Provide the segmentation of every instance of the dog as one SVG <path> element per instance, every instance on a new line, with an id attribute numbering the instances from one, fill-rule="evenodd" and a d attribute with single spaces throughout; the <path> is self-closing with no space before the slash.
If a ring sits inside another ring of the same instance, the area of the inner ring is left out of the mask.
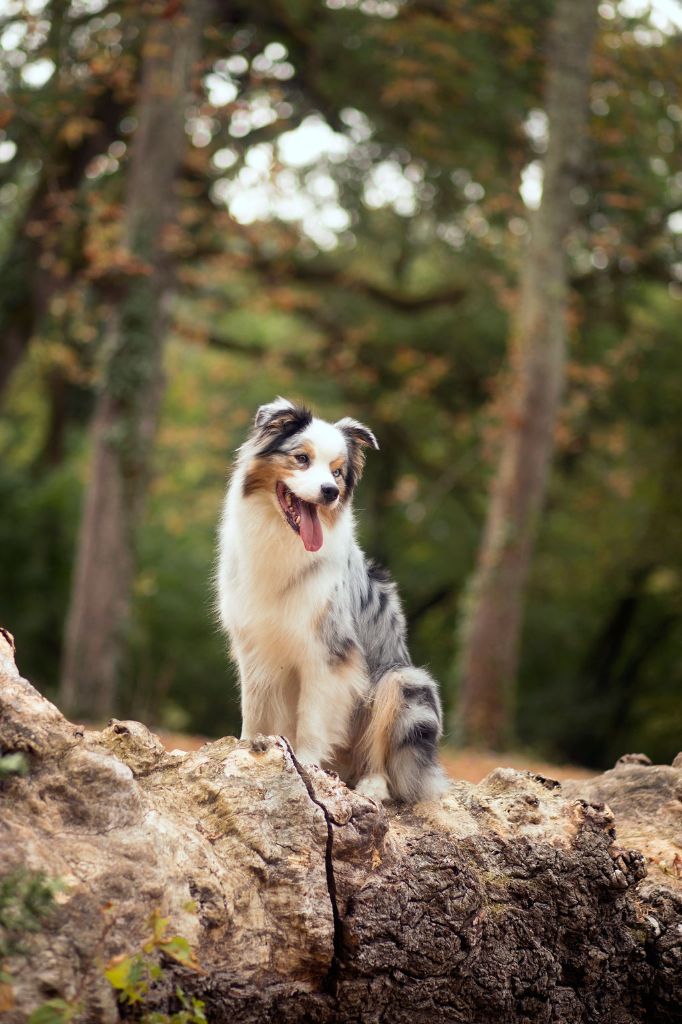
<path id="1" fill-rule="evenodd" d="M 351 498 L 363 472 L 366 451 L 380 447 L 371 429 L 349 417 L 332 424 L 282 397 L 258 409 L 249 437 L 239 450 L 225 499 L 220 526 L 217 583 L 219 618 L 229 638 L 240 678 L 243 740 L 262 734 L 279 734 L 288 739 L 299 761 L 335 771 L 348 784 L 375 800 L 412 802 L 435 797 L 445 786 L 437 757 L 437 745 L 442 732 L 442 715 L 437 684 L 426 670 L 412 665 L 406 642 L 406 625 L 396 587 L 387 572 L 366 558 L 356 542 Z"/>

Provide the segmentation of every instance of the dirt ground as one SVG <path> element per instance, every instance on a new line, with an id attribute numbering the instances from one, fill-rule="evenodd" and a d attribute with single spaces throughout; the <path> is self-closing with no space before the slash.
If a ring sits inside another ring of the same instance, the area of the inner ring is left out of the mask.
<path id="1" fill-rule="evenodd" d="M 450 777 L 477 783 L 496 767 L 510 767 L 520 770 L 527 769 L 561 781 L 567 779 L 577 779 L 593 777 L 597 773 L 577 766 L 552 764 L 535 757 L 518 752 L 492 753 L 465 748 L 456 750 L 445 748 L 441 752 L 441 759 Z M 177 749 L 188 751 L 197 749 L 207 741 L 204 737 L 162 731 L 157 733 L 168 750 Z"/>
<path id="2" fill-rule="evenodd" d="M 496 767 L 509 767 L 521 770 L 529 770 L 560 781 L 568 779 L 583 779 L 593 777 L 598 773 L 579 766 L 553 764 L 520 752 L 508 752 L 500 753 L 479 751 L 467 748 L 454 750 L 445 748 L 441 752 L 441 758 L 449 775 L 453 778 L 477 783 Z"/>

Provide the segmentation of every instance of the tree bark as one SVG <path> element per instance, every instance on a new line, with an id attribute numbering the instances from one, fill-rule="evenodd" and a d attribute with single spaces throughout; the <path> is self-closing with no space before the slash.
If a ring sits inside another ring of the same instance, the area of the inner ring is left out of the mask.
<path id="1" fill-rule="evenodd" d="M 682 767 L 648 766 L 637 756 L 592 781 L 560 784 L 528 772 L 499 768 L 478 785 L 455 782 L 439 802 L 387 810 L 348 789 L 334 776 L 298 762 L 286 740 L 274 736 L 249 743 L 226 737 L 189 754 L 172 754 L 140 723 L 114 721 L 102 733 L 83 733 L 17 674 L 9 643 L 0 636 L 0 750 L 25 756 L 29 772 L 0 781 L 0 870 L 5 875 L 20 866 L 61 878 L 65 887 L 52 912 L 26 941 L 26 953 L 5 959 L 12 983 L 3 992 L 6 1024 L 19 1024 L 46 999 L 60 997 L 76 1008 L 74 1021 L 111 1024 L 132 1014 L 118 1003 L 103 970 L 112 958 L 135 955 L 149 938 L 151 915 L 169 918 L 168 933 L 188 939 L 201 967 L 199 972 L 160 954 L 162 974 L 144 997 L 144 1009 L 177 1010 L 176 986 L 205 1002 L 207 1021 L 333 1024 L 503 1021 L 507 1024 L 671 1024 L 682 1020 L 682 892 L 679 825 Z"/>
<path id="2" fill-rule="evenodd" d="M 135 567 L 134 536 L 149 478 L 149 464 L 162 390 L 162 354 L 170 286 L 170 266 L 164 247 L 164 231 L 172 220 L 174 183 L 186 144 L 185 109 L 204 18 L 205 0 L 189 0 L 184 4 L 167 4 L 165 15 L 150 14 L 142 58 L 142 78 L 126 196 L 126 242 L 130 257 L 127 279 L 111 325 L 107 363 L 92 426 L 92 460 L 83 509 L 66 631 L 60 690 L 61 705 L 75 713 L 97 717 L 109 715 L 115 705 L 117 680 L 123 655 Z"/>
<path id="3" fill-rule="evenodd" d="M 492 484 L 485 527 L 475 571 L 462 609 L 462 645 L 460 657 L 460 691 L 456 728 L 467 742 L 499 749 L 509 740 L 525 593 L 539 517 L 545 493 L 553 445 L 553 434 L 563 384 L 566 342 L 567 268 L 566 241 L 574 220 L 575 205 L 572 191 L 581 179 L 586 158 L 586 131 L 592 50 L 597 20 L 597 0 L 559 0 L 550 31 L 546 100 L 549 134 L 541 204 L 531 222 L 531 239 L 522 271 L 519 300 L 512 328 L 508 402 L 500 458 Z"/>
<path id="4" fill-rule="evenodd" d="M 119 122 L 126 109 L 110 91 L 97 95 L 86 115 L 97 127 L 74 146 L 62 140 L 56 144 L 23 219 L 0 267 L 0 405 L 4 398 L 14 372 L 23 358 L 34 335 L 44 322 L 55 294 L 71 282 L 83 263 L 82 240 L 84 225 L 83 215 L 78 205 L 78 194 L 86 169 L 93 158 L 104 151 L 117 136 Z M 55 267 L 62 268 L 58 274 Z"/>

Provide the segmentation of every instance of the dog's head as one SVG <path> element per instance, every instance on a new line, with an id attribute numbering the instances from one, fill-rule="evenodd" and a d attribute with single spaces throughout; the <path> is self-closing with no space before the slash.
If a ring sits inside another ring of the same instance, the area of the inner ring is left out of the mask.
<path id="1" fill-rule="evenodd" d="M 332 528 L 341 509 L 349 503 L 364 466 L 364 449 L 368 447 L 378 449 L 376 438 L 366 426 L 350 418 L 345 418 L 334 424 L 315 418 L 309 410 L 281 397 L 258 409 L 251 434 L 244 450 L 247 462 L 243 483 L 243 494 L 245 498 L 258 494 L 271 498 L 276 509 L 293 531 L 300 536 L 307 552 L 321 549 L 324 537 L 321 519 L 328 528 Z"/>

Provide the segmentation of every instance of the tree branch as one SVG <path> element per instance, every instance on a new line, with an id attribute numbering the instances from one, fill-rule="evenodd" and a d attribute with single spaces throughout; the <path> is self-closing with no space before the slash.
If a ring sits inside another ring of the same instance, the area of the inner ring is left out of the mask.
<path id="1" fill-rule="evenodd" d="M 418 313 L 441 305 L 456 305 L 466 298 L 468 290 L 462 286 L 451 285 L 424 294 L 413 294 L 395 289 L 361 278 L 346 270 L 292 260 L 287 262 L 279 258 L 269 259 L 261 254 L 253 256 L 253 267 L 272 281 L 279 281 L 284 278 L 315 286 L 329 286 L 354 292 L 398 311 Z"/>

